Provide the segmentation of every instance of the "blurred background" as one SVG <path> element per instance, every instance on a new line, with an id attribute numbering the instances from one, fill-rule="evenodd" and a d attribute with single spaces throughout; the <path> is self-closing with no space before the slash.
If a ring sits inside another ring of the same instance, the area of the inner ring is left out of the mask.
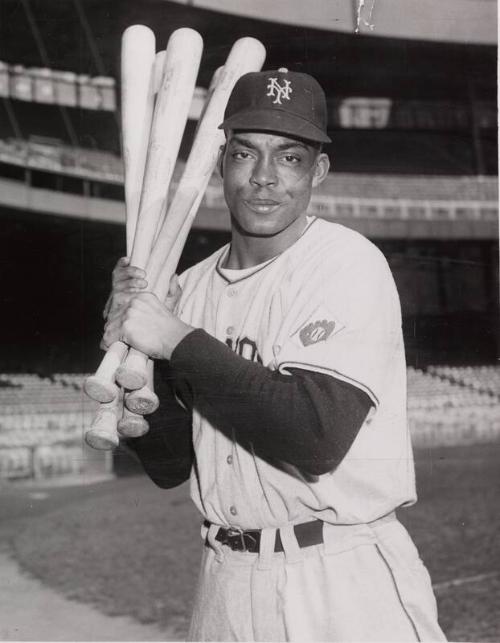
<path id="1" fill-rule="evenodd" d="M 497 2 L 490 0 L 238 0 L 0 0 L 0 248 L 3 339 L 0 354 L 0 480 L 7 484 L 68 479 L 114 479 L 140 470 L 124 451 L 97 453 L 82 447 L 82 433 L 92 420 L 95 408 L 82 392 L 83 378 L 99 364 L 103 308 L 109 292 L 112 266 L 125 252 L 123 169 L 120 146 L 120 38 L 125 27 L 139 22 L 153 28 L 159 52 L 174 29 L 185 26 L 199 30 L 206 45 L 176 174 L 177 178 L 187 155 L 210 78 L 238 37 L 251 35 L 267 46 L 266 68 L 284 67 L 313 74 L 325 89 L 328 98 L 331 173 L 312 200 L 310 212 L 358 230 L 380 247 L 390 263 L 401 297 L 408 367 L 410 425 L 422 474 L 421 491 L 432 502 L 448 480 L 455 509 L 461 511 L 472 486 L 483 500 L 499 486 L 497 450 L 500 432 L 500 400 L 498 268 L 497 27 Z M 219 179 L 213 176 L 181 260 L 180 270 L 203 258 L 229 239 L 229 224 Z M 485 625 L 453 627 L 467 611 L 459 600 L 446 623 L 457 640 L 497 640 L 499 618 L 474 617 Z M 465 522 L 451 511 L 447 545 L 458 538 L 467 553 L 480 547 L 474 538 L 499 516 L 493 505 L 484 504 L 483 527 L 468 542 L 459 526 Z M 464 576 L 482 575 L 481 565 L 500 564 L 497 550 Z M 426 525 L 449 509 L 451 500 L 421 517 Z M 442 566 L 442 583 L 465 574 Z M 476 590 L 472 611 L 477 614 L 485 596 Z M 494 592 L 489 585 L 484 592 L 499 599 L 498 574 Z M 196 573 L 196 564 L 186 566 L 187 577 Z M 413 528 L 422 530 L 422 519 Z"/>

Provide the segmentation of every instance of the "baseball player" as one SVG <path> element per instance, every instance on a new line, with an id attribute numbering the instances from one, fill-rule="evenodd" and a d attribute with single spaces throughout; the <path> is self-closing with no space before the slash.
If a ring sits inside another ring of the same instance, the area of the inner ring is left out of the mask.
<path id="1" fill-rule="evenodd" d="M 231 219 L 231 242 L 172 282 L 168 300 L 162 303 L 150 292 L 136 293 L 147 286 L 144 273 L 121 260 L 115 269 L 113 292 L 103 342 L 106 347 L 118 338 L 158 360 L 156 372 L 161 408 L 151 419 L 150 433 L 127 444 L 136 451 L 151 479 L 168 489 L 190 478 L 192 498 L 202 514 L 204 551 L 189 636 L 190 641 L 443 641 L 429 576 L 406 530 L 396 519 L 395 509 L 416 501 L 413 460 L 406 418 L 406 374 L 399 299 L 386 259 L 368 239 L 342 226 L 307 216 L 311 193 L 327 175 L 330 163 L 321 146 L 328 141 L 326 99 L 317 81 L 305 74 L 282 70 L 246 74 L 238 81 L 229 100 L 222 126 L 227 136 L 220 163 L 225 197 Z"/>

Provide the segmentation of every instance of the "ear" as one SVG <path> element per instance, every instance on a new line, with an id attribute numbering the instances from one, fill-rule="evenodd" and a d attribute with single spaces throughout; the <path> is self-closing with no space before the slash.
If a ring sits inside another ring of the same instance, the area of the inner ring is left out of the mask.
<path id="1" fill-rule="evenodd" d="M 312 183 L 312 187 L 316 187 L 322 183 L 328 174 L 330 166 L 330 161 L 328 155 L 325 153 L 319 153 L 317 157 L 314 172 Z"/>
<path id="2" fill-rule="evenodd" d="M 218 167 L 221 178 L 223 178 L 223 168 L 224 156 L 226 148 L 226 144 L 224 144 L 220 146 L 218 155 L 217 166 Z"/>

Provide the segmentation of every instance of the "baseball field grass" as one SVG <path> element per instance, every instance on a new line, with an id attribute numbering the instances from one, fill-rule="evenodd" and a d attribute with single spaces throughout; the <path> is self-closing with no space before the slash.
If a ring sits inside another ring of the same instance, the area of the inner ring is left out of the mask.
<path id="1" fill-rule="evenodd" d="M 157 488 L 145 476 L 136 475 L 118 479 L 80 497 L 73 491 L 72 499 L 41 515 L 16 519 L 16 528 L 7 532 L 4 538 L 24 569 L 67 596 L 97 606 L 107 614 L 128 614 L 142 621 L 175 627 L 181 640 L 185 635 L 201 551 L 199 531 L 200 518 L 190 500 L 187 485 L 166 492 Z M 451 447 L 416 452 L 419 502 L 413 507 L 399 511 L 400 518 L 410 531 L 431 574 L 438 600 L 441 624 L 449 639 L 455 641 L 500 641 L 500 514 L 498 501 L 500 490 L 500 443 L 463 447 Z"/>

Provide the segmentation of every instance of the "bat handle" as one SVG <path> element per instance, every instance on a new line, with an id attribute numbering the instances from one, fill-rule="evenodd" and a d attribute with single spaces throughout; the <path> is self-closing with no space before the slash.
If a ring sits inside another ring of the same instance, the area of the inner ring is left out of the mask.
<path id="1" fill-rule="evenodd" d="M 144 415 L 150 414 L 157 410 L 159 403 L 158 397 L 154 392 L 153 376 L 154 364 L 153 360 L 149 359 L 147 365 L 147 375 L 148 379 L 146 385 L 139 389 L 125 394 L 125 406 L 134 413 Z"/>
<path id="2" fill-rule="evenodd" d="M 117 430 L 119 435 L 124 438 L 136 438 L 145 434 L 149 431 L 149 427 L 148 423 L 143 416 L 132 412 L 126 408 L 124 408 L 122 417 L 118 423 Z"/>
<path id="3" fill-rule="evenodd" d="M 103 403 L 109 403 L 117 397 L 118 393 L 118 388 L 114 381 L 116 370 L 122 362 L 126 354 L 128 349 L 127 345 L 122 342 L 116 342 L 109 347 L 99 367 L 94 375 L 90 376 L 85 380 L 84 389 L 87 395 L 94 400 Z"/>
<path id="4" fill-rule="evenodd" d="M 146 385 L 148 380 L 147 368 L 148 356 L 136 350 L 131 348 L 128 353 L 122 365 L 116 370 L 116 381 L 122 386 L 127 389 L 132 390 L 140 389 Z"/>
<path id="5" fill-rule="evenodd" d="M 84 436 L 85 442 L 91 447 L 98 450 L 110 450 L 116 448 L 119 443 L 119 436 L 117 431 L 118 421 L 123 408 L 121 392 L 110 402 L 101 404 L 93 421 L 91 426 L 86 432 Z"/>

